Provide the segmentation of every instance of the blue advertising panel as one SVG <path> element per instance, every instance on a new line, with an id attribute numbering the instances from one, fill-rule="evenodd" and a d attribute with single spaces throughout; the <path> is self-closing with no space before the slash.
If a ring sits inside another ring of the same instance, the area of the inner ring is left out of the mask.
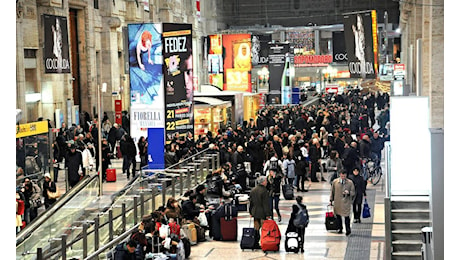
<path id="1" fill-rule="evenodd" d="M 164 133 L 164 129 L 160 128 L 149 128 L 148 131 L 148 136 L 147 141 L 149 145 L 148 146 L 148 161 L 149 169 L 164 169 L 164 142 L 165 138 Z"/>

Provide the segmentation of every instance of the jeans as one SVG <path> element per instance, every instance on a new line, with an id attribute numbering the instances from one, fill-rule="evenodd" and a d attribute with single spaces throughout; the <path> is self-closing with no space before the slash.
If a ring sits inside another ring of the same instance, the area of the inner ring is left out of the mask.
<path id="1" fill-rule="evenodd" d="M 269 197 L 270 207 L 271 216 L 273 219 L 274 214 L 273 213 L 273 209 L 275 209 L 277 213 L 278 216 L 281 216 L 280 213 L 279 207 L 280 195 L 274 195 Z"/>

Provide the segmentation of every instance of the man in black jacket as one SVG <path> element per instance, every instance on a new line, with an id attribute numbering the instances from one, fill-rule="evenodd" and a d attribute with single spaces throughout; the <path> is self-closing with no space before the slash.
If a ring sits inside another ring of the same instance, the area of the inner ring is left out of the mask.
<path id="1" fill-rule="evenodd" d="M 185 219 L 190 221 L 194 220 L 194 218 L 199 216 L 200 212 L 200 209 L 196 207 L 197 199 L 197 194 L 193 193 L 189 196 L 189 199 L 183 202 L 182 207 L 182 212 Z"/>
<path id="2" fill-rule="evenodd" d="M 269 200 L 269 195 L 268 191 L 266 187 L 267 183 L 267 180 L 265 176 L 260 176 L 257 180 L 258 185 L 251 190 L 250 195 L 250 201 L 249 210 L 251 217 L 254 217 L 254 228 L 256 232 L 256 245 L 259 241 L 260 235 L 259 231 L 263 224 L 264 220 L 268 219 L 272 215 L 270 211 Z M 254 247 L 257 248 L 257 245 Z"/>

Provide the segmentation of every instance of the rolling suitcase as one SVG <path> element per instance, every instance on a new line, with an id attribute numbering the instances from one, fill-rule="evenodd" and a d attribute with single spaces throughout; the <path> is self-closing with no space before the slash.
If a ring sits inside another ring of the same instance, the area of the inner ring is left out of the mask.
<path id="1" fill-rule="evenodd" d="M 285 183 L 286 184 L 282 185 L 282 189 L 283 195 L 286 200 L 293 200 L 294 198 L 294 190 L 292 186 L 285 181 Z"/>
<path id="2" fill-rule="evenodd" d="M 247 249 L 255 250 L 256 240 L 256 233 L 254 228 L 248 227 L 250 228 L 243 228 L 241 241 L 240 242 L 240 247 L 242 250 Z M 249 226 L 251 226 L 251 222 L 250 220 Z"/>
<path id="3" fill-rule="evenodd" d="M 106 181 L 109 182 L 115 182 L 116 180 L 116 169 L 113 169 L 111 168 L 106 170 Z"/>
<path id="4" fill-rule="evenodd" d="M 237 208 L 238 211 L 247 211 L 248 209 L 249 199 L 249 195 L 245 194 L 235 194 L 235 204 Z"/>
<path id="5" fill-rule="evenodd" d="M 335 231 L 338 229 L 337 222 L 337 217 L 334 215 L 332 206 L 328 205 L 325 217 L 325 222 L 326 230 L 331 231 L 331 230 Z"/>
<path id="6" fill-rule="evenodd" d="M 232 212 L 237 212 L 235 206 L 230 204 L 225 204 L 224 207 L 224 217 L 220 217 L 220 226 L 222 238 L 223 241 L 236 241 L 237 239 L 237 220 L 236 216 L 237 215 Z"/>
<path id="7" fill-rule="evenodd" d="M 286 252 L 291 252 L 298 253 L 299 251 L 299 245 L 300 241 L 299 234 L 296 232 L 288 232 L 286 235 L 285 244 L 285 248 Z"/>
<path id="8" fill-rule="evenodd" d="M 279 228 L 277 224 L 274 220 L 270 219 L 266 220 L 265 220 L 262 226 L 261 237 L 261 248 L 264 252 L 271 251 L 275 251 L 275 252 L 279 251 L 281 238 L 281 234 Z"/>
<path id="9" fill-rule="evenodd" d="M 184 232 L 186 237 L 189 241 L 191 245 L 195 245 L 198 243 L 197 232 L 196 228 L 194 223 L 187 223 L 183 225 L 182 224 L 181 228 Z"/>

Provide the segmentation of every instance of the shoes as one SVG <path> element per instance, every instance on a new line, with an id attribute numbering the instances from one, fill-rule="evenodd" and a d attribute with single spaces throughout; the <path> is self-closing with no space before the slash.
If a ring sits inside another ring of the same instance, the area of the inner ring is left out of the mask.
<path id="1" fill-rule="evenodd" d="M 349 236 L 351 233 L 351 231 L 347 231 L 346 234 L 346 236 Z"/>
<path id="2" fill-rule="evenodd" d="M 302 247 L 300 250 L 301 253 L 304 253 L 304 249 Z"/>
<path id="3" fill-rule="evenodd" d="M 278 217 L 278 222 L 281 222 L 281 216 Z"/>
<path id="4" fill-rule="evenodd" d="M 311 180 L 311 182 L 319 182 L 319 180 Z"/>
<path id="5" fill-rule="evenodd" d="M 321 178 L 321 181 L 325 182 L 326 180 L 323 178 Z"/>
<path id="6" fill-rule="evenodd" d="M 341 230 L 342 229 L 338 230 L 338 232 L 336 233 L 341 234 L 344 232 Z"/>
<path id="7" fill-rule="evenodd" d="M 362 220 L 358 219 L 358 223 L 361 223 L 361 221 Z"/>
<path id="8" fill-rule="evenodd" d="M 358 223 L 358 219 L 354 219 L 353 223 Z"/>

